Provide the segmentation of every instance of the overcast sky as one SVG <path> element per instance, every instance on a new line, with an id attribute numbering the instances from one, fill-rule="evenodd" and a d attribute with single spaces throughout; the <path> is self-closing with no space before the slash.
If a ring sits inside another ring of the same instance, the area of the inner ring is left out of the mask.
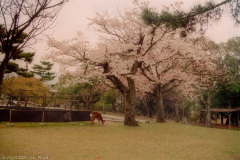
<path id="1" fill-rule="evenodd" d="M 77 31 L 81 31 L 87 35 L 91 39 L 94 35 L 93 31 L 88 31 L 87 25 L 89 22 L 88 18 L 94 17 L 96 12 L 99 12 L 107 10 L 113 13 L 118 10 L 122 10 L 127 9 L 133 7 L 132 0 L 70 0 L 64 7 L 61 11 L 58 17 L 57 25 L 52 31 L 52 36 L 58 38 L 62 39 L 67 38 L 71 38 L 75 35 Z M 240 28 L 234 27 L 234 23 L 229 14 L 225 14 L 220 22 L 215 25 L 210 26 L 207 33 L 213 40 L 217 42 L 224 41 L 235 34 L 240 34 Z M 169 6 L 177 0 L 149 0 L 150 6 L 154 8 L 161 9 L 162 5 Z M 184 0 L 183 8 L 187 9 L 199 3 L 204 4 L 207 0 Z M 217 3 L 224 0 L 213 0 Z"/>
<path id="2" fill-rule="evenodd" d="M 45 35 L 61 40 L 70 39 L 74 37 L 77 31 L 81 31 L 87 37 L 92 41 L 96 41 L 96 33 L 92 30 L 87 27 L 89 22 L 88 18 L 94 17 L 96 12 L 99 12 L 107 10 L 111 13 L 113 13 L 119 10 L 121 11 L 132 7 L 132 0 L 70 0 L 62 9 L 59 15 L 54 28 L 46 32 L 45 31 Z M 210 25 L 206 33 L 208 37 L 218 43 L 221 42 L 226 42 L 230 38 L 236 36 L 240 36 L 240 27 L 236 27 L 233 20 L 231 19 L 230 14 L 225 14 L 221 20 L 221 21 L 214 25 Z M 33 64 L 39 63 L 39 61 L 44 54 L 48 52 L 47 47 L 44 36 L 40 36 L 41 42 L 38 43 L 32 46 L 32 49 L 27 49 L 36 53 Z M 163 6 L 161 5 L 169 6 L 177 0 L 149 0 L 150 6 L 158 10 Z M 187 9 L 194 5 L 201 3 L 202 5 L 207 1 L 203 0 L 184 0 L 183 8 Z M 224 0 L 214 0 L 214 2 L 218 3 Z M 55 71 L 57 72 L 57 67 L 55 67 Z"/>

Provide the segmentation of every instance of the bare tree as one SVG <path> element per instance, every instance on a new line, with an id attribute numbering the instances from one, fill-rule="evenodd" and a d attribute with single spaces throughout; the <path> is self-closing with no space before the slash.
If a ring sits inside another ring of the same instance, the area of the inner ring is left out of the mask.
<path id="1" fill-rule="evenodd" d="M 22 52 L 24 48 L 33 44 L 36 42 L 36 37 L 42 33 L 47 29 L 52 26 L 55 20 L 57 15 L 62 7 L 68 0 L 1 0 L 0 3 L 0 53 L 4 55 L 2 62 L 1 60 L 0 73 L 0 84 L 1 86 L 4 76 L 4 75 L 8 62 Z"/>

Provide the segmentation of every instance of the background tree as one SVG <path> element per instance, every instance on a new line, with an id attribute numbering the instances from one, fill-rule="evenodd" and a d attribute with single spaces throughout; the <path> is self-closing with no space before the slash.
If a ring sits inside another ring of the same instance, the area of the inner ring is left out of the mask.
<path id="1" fill-rule="evenodd" d="M 106 103 L 111 105 L 112 111 L 112 112 L 116 113 L 117 111 L 117 99 L 119 96 L 119 94 L 117 90 L 115 89 L 111 89 L 107 91 L 106 90 L 105 95 Z"/>
<path id="2" fill-rule="evenodd" d="M 195 79 L 197 80 L 195 81 L 199 83 L 195 86 L 199 92 L 198 92 L 200 96 L 201 101 L 204 105 L 206 108 L 206 127 L 212 127 L 211 124 L 211 118 L 210 109 L 212 105 L 213 99 L 213 98 L 223 86 L 225 86 L 229 83 L 229 79 L 228 77 L 229 73 L 225 71 L 225 70 L 221 65 L 220 67 L 219 62 L 215 62 L 215 67 L 213 66 L 211 67 L 216 69 L 212 70 L 204 70 L 196 68 L 195 70 L 197 71 L 196 74 L 199 75 L 199 79 Z M 206 67 L 201 67 L 204 68 Z"/>
<path id="3" fill-rule="evenodd" d="M 235 37 L 230 39 L 225 43 L 221 44 L 222 45 L 225 52 L 222 64 L 226 69 L 229 73 L 228 77 L 229 82 L 220 89 L 213 98 L 213 100 L 212 107 L 217 108 L 234 108 L 240 105 L 239 98 L 239 91 L 240 87 L 239 80 L 239 75 L 240 55 L 240 47 L 239 42 L 240 44 L 240 39 L 239 37 Z"/>
<path id="4" fill-rule="evenodd" d="M 232 73 L 235 75 L 236 79 L 237 82 L 240 74 L 239 72 L 240 64 L 240 37 L 235 37 L 230 39 L 224 44 L 225 51 L 226 49 L 227 54 L 224 60 L 226 65 L 231 68 Z"/>
<path id="5" fill-rule="evenodd" d="M 50 89 L 47 86 L 43 85 L 41 81 L 39 79 L 35 78 L 30 78 L 19 76 L 16 78 L 17 77 L 12 77 L 8 80 L 4 80 L 4 82 L 3 86 L 5 86 L 5 83 L 9 84 L 5 87 L 8 87 L 14 90 L 14 89 L 29 90 L 34 90 L 47 91 Z M 11 82 L 11 84 L 7 82 L 10 80 Z"/>
<path id="6" fill-rule="evenodd" d="M 146 94 L 146 95 L 141 97 L 141 98 L 143 105 L 144 106 L 146 110 L 146 114 L 148 118 L 152 118 L 155 114 L 154 109 L 155 103 L 156 101 L 153 95 L 151 94 Z"/>
<path id="7" fill-rule="evenodd" d="M 91 84 L 91 83 L 86 82 L 84 83 L 79 84 L 77 88 L 75 88 L 75 92 L 72 93 L 77 93 L 79 96 L 80 102 L 82 102 L 83 103 L 85 108 L 89 110 L 93 110 L 93 104 L 99 101 L 101 96 L 101 94 L 99 90 L 97 88 L 96 83 Z"/>
<path id="8" fill-rule="evenodd" d="M 227 56 L 226 54 L 223 60 L 223 64 L 227 66 L 227 68 L 228 66 L 232 74 L 232 78 L 234 78 L 236 82 L 238 79 L 238 67 L 239 69 L 238 64 L 238 59 L 232 55 L 231 54 L 227 54 Z"/>
<path id="9" fill-rule="evenodd" d="M 72 92 L 72 91 L 71 87 L 67 87 L 69 86 L 69 83 L 67 82 L 71 81 L 72 78 L 73 80 L 73 76 L 69 73 L 65 73 L 67 74 L 63 74 L 58 77 L 58 82 L 56 84 L 52 85 L 52 88 L 57 91 L 60 92 Z"/>
<path id="10" fill-rule="evenodd" d="M 40 80 L 44 82 L 53 80 L 55 78 L 54 74 L 55 74 L 54 72 L 50 72 L 52 68 L 52 66 L 55 64 L 48 62 L 44 61 L 40 61 L 41 64 L 37 65 L 36 64 L 32 67 L 34 71 L 31 72 L 41 77 Z"/>
<path id="11" fill-rule="evenodd" d="M 186 99 L 182 98 L 184 97 L 181 93 L 183 92 L 176 90 L 176 88 L 174 88 L 174 89 L 169 91 L 168 93 L 164 95 L 163 100 L 164 98 L 164 110 L 166 110 L 166 114 L 165 114 L 167 118 L 172 119 L 174 118 L 176 123 L 178 123 L 180 119 L 181 116 L 180 111 L 180 107 L 183 102 Z"/>
<path id="12" fill-rule="evenodd" d="M 67 93 L 72 93 L 77 96 L 76 99 L 83 103 L 85 109 L 91 110 L 95 109 L 94 108 L 93 104 L 97 103 L 100 100 L 101 96 L 101 92 L 99 82 L 97 79 L 92 79 L 86 82 L 76 83 L 73 81 L 72 80 L 74 79 L 72 75 L 70 74 L 64 74 L 66 75 L 61 75 L 59 78 L 59 82 L 54 85 L 53 88 L 59 92 L 59 95 L 63 95 Z"/>
<path id="13" fill-rule="evenodd" d="M 4 76 L 6 70 L 8 62 L 15 57 L 20 54 L 22 49 L 36 42 L 33 40 L 40 34 L 51 26 L 56 18 L 57 13 L 58 13 L 62 5 L 68 0 L 53 1 L 55 0 L 1 0 L 0 3 L 0 53 L 4 55 L 3 59 L 0 66 L 0 84 L 1 86 Z"/>
<path id="14" fill-rule="evenodd" d="M 214 108 L 235 108 L 239 107 L 240 103 L 240 98 L 239 100 L 240 94 L 240 84 L 236 83 L 230 83 L 225 86 L 222 87 L 219 92 L 216 93 L 215 97 L 213 97 L 213 101 L 212 106 Z"/>
<path id="15" fill-rule="evenodd" d="M 170 37 L 160 44 L 163 46 L 159 46 L 160 49 L 153 52 L 149 53 L 148 62 L 145 68 L 144 75 L 146 79 L 149 83 L 153 83 L 152 87 L 153 87 L 152 93 L 156 100 L 157 122 L 165 122 L 164 111 L 164 97 L 172 91 L 177 88 L 178 91 L 181 91 L 181 94 L 186 95 L 191 91 L 189 84 L 194 83 L 195 79 L 200 78 L 196 75 L 194 75 L 194 71 L 191 70 L 191 67 L 199 67 L 204 70 L 211 70 L 212 65 L 209 61 L 214 58 L 213 57 L 216 46 L 212 42 L 206 41 L 205 46 L 200 43 L 201 39 L 189 39 Z M 205 47 L 209 46 L 208 51 Z M 211 51 L 213 54 L 207 53 Z M 206 66 L 202 66 L 203 62 Z"/>
<path id="16" fill-rule="evenodd" d="M 41 81 L 39 79 L 35 78 L 30 78 L 19 76 L 16 78 L 17 77 L 12 77 L 8 79 L 4 79 L 3 83 L 2 84 L 2 88 L 4 88 L 2 94 L 12 95 L 10 91 L 14 91 L 15 96 L 18 95 L 18 97 L 21 97 L 21 100 L 24 100 L 25 96 L 29 98 L 27 99 L 33 103 L 37 103 L 41 106 L 43 102 L 43 98 L 42 98 L 44 95 L 49 96 L 51 95 L 47 86 L 43 85 Z M 17 97 L 12 97 L 15 98 Z"/>
<path id="17" fill-rule="evenodd" d="M 209 23 L 218 21 L 222 17 L 222 13 L 228 10 L 231 12 L 234 19 L 236 23 L 239 23 L 239 13 L 240 8 L 239 1 L 231 0 L 225 0 L 220 3 L 216 4 L 212 2 L 208 2 L 203 5 L 196 5 L 188 12 L 183 11 L 179 9 L 177 10 L 170 11 L 170 9 L 166 9 L 159 13 L 151 9 L 147 8 L 143 11 L 142 17 L 145 23 L 149 25 L 159 27 L 163 22 L 169 30 L 175 29 L 179 29 L 181 31 L 180 34 L 182 37 L 186 37 L 188 33 L 194 32 L 199 30 L 196 29 L 200 28 L 200 33 L 205 33 L 208 27 L 207 27 Z M 211 127 L 210 120 L 210 111 L 209 109 L 211 105 L 214 96 L 219 90 L 221 85 L 227 85 L 223 83 L 228 83 L 230 82 L 223 82 L 219 76 L 212 72 L 212 77 L 208 79 L 211 80 L 206 83 L 201 80 L 202 86 L 206 86 L 208 82 L 210 88 L 207 89 L 205 93 L 201 93 L 203 94 L 207 94 L 207 101 L 205 101 L 207 108 L 207 114 L 206 119 L 207 127 Z M 236 71 L 232 70 L 232 74 L 234 71 L 238 75 L 239 64 L 237 60 Z M 228 43 L 228 46 L 234 45 L 234 41 L 238 40 L 236 39 Z M 232 57 L 227 55 L 225 60 L 229 60 L 233 61 Z M 233 51 L 234 47 L 229 47 L 232 49 L 228 50 L 233 54 Z M 235 46 L 235 53 L 238 53 L 238 50 Z M 226 5 L 227 10 L 223 9 Z M 221 84 L 216 85 L 217 81 Z M 202 95 L 202 100 L 204 100 L 204 96 Z M 227 79 L 229 73 L 225 78 Z M 229 64 L 233 65 L 232 63 Z"/>

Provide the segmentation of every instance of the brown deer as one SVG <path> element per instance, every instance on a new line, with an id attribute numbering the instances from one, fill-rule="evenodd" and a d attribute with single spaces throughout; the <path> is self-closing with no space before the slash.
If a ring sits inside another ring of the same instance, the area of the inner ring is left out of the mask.
<path id="1" fill-rule="evenodd" d="M 105 122 L 105 120 L 103 120 L 101 113 L 94 111 L 92 112 L 91 113 L 91 123 L 95 124 L 94 123 L 95 118 L 97 118 L 99 122 L 99 126 L 100 125 L 100 121 L 101 121 L 103 126 Z"/>

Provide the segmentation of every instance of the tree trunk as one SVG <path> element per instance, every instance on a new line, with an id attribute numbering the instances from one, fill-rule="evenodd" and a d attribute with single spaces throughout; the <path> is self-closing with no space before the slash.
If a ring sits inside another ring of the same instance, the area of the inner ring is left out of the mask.
<path id="1" fill-rule="evenodd" d="M 214 119 L 215 117 L 215 123 L 217 126 L 218 114 L 216 111 L 215 115 Z"/>
<path id="2" fill-rule="evenodd" d="M 237 112 L 237 115 L 236 126 L 239 126 L 239 112 Z"/>
<path id="3" fill-rule="evenodd" d="M 112 110 L 115 114 L 116 112 L 116 107 L 117 97 L 114 97 L 112 104 Z"/>
<path id="4" fill-rule="evenodd" d="M 102 113 L 105 114 L 106 114 L 106 109 L 105 102 L 104 91 L 101 91 L 102 99 L 102 104 L 103 108 L 101 109 L 103 109 Z"/>
<path id="5" fill-rule="evenodd" d="M 118 90 L 122 93 L 125 106 L 124 107 L 125 112 L 124 125 L 131 126 L 138 126 L 138 125 L 135 119 L 135 112 L 136 96 L 136 92 L 134 80 L 128 77 L 127 79 L 128 85 L 128 87 L 125 86 L 116 76 L 112 75 L 107 75 L 106 77 L 116 86 Z M 106 70 L 105 72 L 107 72 Z"/>
<path id="6" fill-rule="evenodd" d="M 125 91 L 123 95 L 124 99 L 125 107 L 125 112 L 124 125 L 131 126 L 138 126 L 137 121 L 135 119 L 135 113 L 136 97 L 136 92 L 135 87 L 134 80 L 133 80 L 129 78 L 127 79 L 128 81 L 128 85 L 129 89 Z"/>
<path id="7" fill-rule="evenodd" d="M 148 102 L 149 101 L 148 96 L 146 96 L 142 98 L 142 100 L 143 104 L 146 109 L 148 119 L 149 117 L 150 119 L 150 108 Z"/>
<path id="8" fill-rule="evenodd" d="M 178 123 L 179 123 L 179 113 L 178 106 L 179 105 L 175 104 L 175 122 Z"/>
<path id="9" fill-rule="evenodd" d="M 7 64 L 7 60 L 5 57 L 4 59 L 1 63 L 0 68 L 0 87 L 2 85 L 3 81 L 6 68 Z"/>
<path id="10" fill-rule="evenodd" d="M 211 115 L 210 110 L 211 102 L 211 98 L 209 95 L 207 99 L 206 112 L 206 126 L 207 128 L 211 128 L 212 127 L 211 122 Z"/>
<path id="11" fill-rule="evenodd" d="M 164 115 L 164 109 L 163 102 L 163 98 L 161 93 L 160 93 L 156 95 L 156 102 L 157 116 L 157 122 L 161 123 L 165 123 L 166 121 Z"/>
<path id="12" fill-rule="evenodd" d="M 84 103 L 86 106 L 87 110 L 90 110 L 90 103 L 86 102 Z"/>
<path id="13" fill-rule="evenodd" d="M 223 116 L 224 116 L 222 112 L 221 114 L 221 123 L 223 126 Z"/>
<path id="14" fill-rule="evenodd" d="M 147 117 L 150 118 L 150 110 L 148 105 L 146 108 L 147 113 Z"/>
<path id="15" fill-rule="evenodd" d="M 121 95 L 120 99 L 121 97 L 121 113 L 125 112 L 124 111 L 125 105 L 124 107 L 125 103 L 124 102 L 123 95 Z"/>

